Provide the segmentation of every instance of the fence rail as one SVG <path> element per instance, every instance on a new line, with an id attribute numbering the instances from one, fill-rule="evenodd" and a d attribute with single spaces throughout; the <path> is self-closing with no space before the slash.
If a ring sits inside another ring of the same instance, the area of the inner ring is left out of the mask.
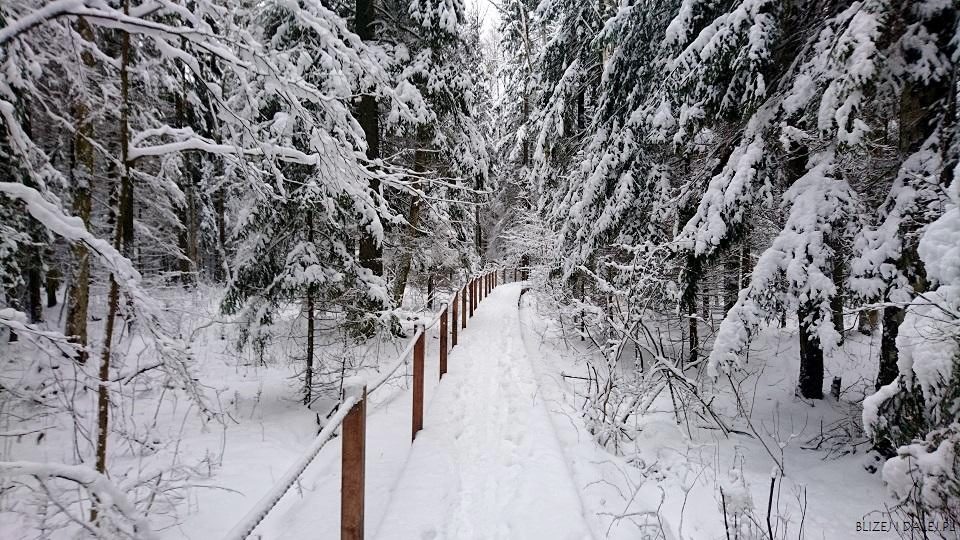
<path id="1" fill-rule="evenodd" d="M 341 540 L 361 540 L 364 534 L 366 406 L 368 398 L 413 357 L 412 441 L 423 426 L 425 333 L 428 329 L 440 322 L 439 378 L 447 372 L 447 334 L 451 333 L 452 348 L 458 344 L 459 330 L 467 329 L 467 320 L 473 317 L 477 306 L 501 281 L 508 282 L 508 268 L 488 270 L 468 280 L 440 309 L 436 316 L 429 324 L 417 325 L 414 335 L 394 361 L 371 382 L 361 377 L 351 377 L 344 380 L 342 399 L 335 414 L 331 416 L 312 444 L 230 532 L 226 535 L 225 540 L 244 540 L 254 531 L 303 473 L 338 429 L 342 427 L 341 476 Z M 513 282 L 518 278 L 517 269 L 513 269 Z"/>

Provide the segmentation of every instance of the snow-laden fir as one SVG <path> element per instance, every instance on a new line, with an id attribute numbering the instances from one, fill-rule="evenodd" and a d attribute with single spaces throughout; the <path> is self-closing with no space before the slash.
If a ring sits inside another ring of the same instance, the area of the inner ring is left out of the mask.
<path id="1" fill-rule="evenodd" d="M 209 537 L 332 538 L 340 534 L 340 428 L 363 380 L 379 388 L 366 399 L 366 538 L 662 538 L 667 539 L 960 538 L 960 6 L 952 0 L 515 0 L 467 2 L 460 0 L 5 0 L 0 6 L 0 530 L 2 538 L 205 538 Z M 410 445 L 412 367 L 406 362 L 420 334 L 426 338 L 425 424 Z M 460 287 L 493 270 L 499 281 L 470 317 Z M 457 302 L 458 344 L 428 323 L 451 314 Z M 449 348 L 448 373 L 438 381 L 440 342 Z"/>

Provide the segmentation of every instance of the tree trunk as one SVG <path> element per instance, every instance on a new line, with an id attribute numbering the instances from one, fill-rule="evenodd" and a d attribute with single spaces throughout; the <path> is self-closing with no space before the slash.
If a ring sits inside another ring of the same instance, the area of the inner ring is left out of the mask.
<path id="1" fill-rule="evenodd" d="M 179 186 L 185 197 L 184 204 L 179 213 L 180 225 L 178 236 L 178 241 L 181 253 L 178 262 L 181 281 L 186 284 L 193 283 L 199 263 L 199 254 L 197 238 L 197 226 L 196 189 L 199 173 L 195 166 L 193 153 L 189 152 L 181 153 L 182 167 Z M 178 127 L 185 128 L 189 126 L 187 95 L 187 73 L 181 72 L 181 93 L 177 96 L 175 107 L 176 123 Z M 181 46 L 186 47 L 185 40 L 181 38 Z"/>
<path id="2" fill-rule="evenodd" d="M 130 35 L 123 31 L 121 46 L 120 78 L 121 106 L 120 116 L 121 172 L 121 187 L 114 241 L 114 247 L 129 258 L 133 250 L 132 212 L 133 208 L 133 188 L 130 176 L 128 118 L 129 100 L 129 89 L 128 72 L 130 57 Z M 110 386 L 110 369 L 115 321 L 119 308 L 119 287 L 115 276 L 111 274 L 109 282 L 108 311 L 106 320 L 99 373 L 100 384 L 98 388 L 97 413 L 98 420 L 97 429 L 95 468 L 100 473 L 106 475 L 106 462 L 109 427 Z M 91 522 L 97 522 L 98 511 L 95 504 L 91 510 Z M 130 4 L 129 0 L 125 0 L 123 8 L 125 15 L 129 15 Z"/>
<path id="3" fill-rule="evenodd" d="M 697 361 L 699 350 L 697 311 L 697 304 L 699 285 L 702 278 L 702 263 L 700 258 L 691 254 L 687 259 L 685 278 L 686 282 L 680 308 L 681 315 L 687 319 L 687 340 L 688 352 L 686 365 L 691 365 Z"/>
<path id="4" fill-rule="evenodd" d="M 824 360 L 821 345 L 813 327 L 820 314 L 819 307 L 802 301 L 797 312 L 799 328 L 800 354 L 800 369 L 798 385 L 798 394 L 808 399 L 822 399 L 823 393 Z M 802 146 L 788 156 L 784 168 L 785 174 L 790 185 L 806 173 L 806 164 L 809 154 L 808 148 Z M 786 316 L 784 312 L 782 323 L 785 323 Z"/>
<path id="5" fill-rule="evenodd" d="M 724 255 L 724 266 L 723 273 L 724 285 L 723 292 L 724 304 L 723 309 L 725 314 L 729 312 L 735 304 L 741 289 L 741 265 L 740 263 L 741 257 L 738 249 Z"/>
<path id="6" fill-rule="evenodd" d="M 403 299 L 404 292 L 409 278 L 413 257 L 413 253 L 416 248 L 415 240 L 419 233 L 421 209 L 421 201 L 417 195 L 411 194 L 410 208 L 408 217 L 407 238 L 411 244 L 400 256 L 400 263 L 393 284 L 393 297 L 395 305 L 400 305 Z M 428 132 L 422 128 L 417 131 L 417 146 L 414 152 L 413 171 L 417 173 L 425 172 L 427 155 L 426 148 L 430 141 Z"/>
<path id="7" fill-rule="evenodd" d="M 84 103 L 76 103 L 74 114 L 77 127 L 73 142 L 71 177 L 73 214 L 81 219 L 85 227 L 89 229 L 92 206 L 90 188 L 90 181 L 94 173 L 94 156 L 93 147 L 90 141 L 93 135 L 93 125 L 87 118 L 88 111 Z M 67 318 L 65 328 L 65 333 L 71 341 L 82 348 L 76 360 L 83 365 L 87 359 L 86 346 L 88 342 L 87 327 L 89 296 L 90 266 L 88 249 L 85 244 L 77 242 L 72 245 L 73 261 L 73 272 L 69 279 L 69 290 L 67 294 Z M 93 32 L 88 23 L 82 18 L 77 21 L 78 33 L 88 41 L 93 41 Z M 93 65 L 94 60 L 89 52 L 83 52 L 82 57 L 83 61 L 88 67 Z"/>
<path id="8" fill-rule="evenodd" d="M 823 399 L 823 388 L 824 366 L 823 353 L 819 341 L 811 327 L 811 323 L 817 315 L 816 308 L 803 303 L 798 310 L 800 342 L 800 372 L 798 386 L 799 395 L 808 399 Z"/>
<path id="9" fill-rule="evenodd" d="M 877 329 L 879 316 L 879 310 L 875 309 L 868 309 L 860 312 L 858 316 L 858 331 L 865 335 L 872 335 L 875 330 Z"/>
<path id="10" fill-rule="evenodd" d="M 27 303 L 27 313 L 29 318 L 29 322 L 35 324 L 43 321 L 42 282 L 42 259 L 40 255 L 40 246 L 34 245 L 28 248 L 30 253 L 26 269 Z"/>
<path id="11" fill-rule="evenodd" d="M 745 289 L 749 283 L 753 268 L 752 265 L 750 237 L 750 230 L 748 226 L 744 226 L 740 243 L 739 250 L 738 286 L 740 291 Z"/>
<path id="12" fill-rule="evenodd" d="M 904 319 L 905 309 L 894 306 L 886 306 L 883 310 L 883 315 L 878 375 L 875 385 L 876 390 L 894 381 L 899 373 L 897 362 L 898 358 L 896 343 L 900 325 Z"/>
<path id="13" fill-rule="evenodd" d="M 304 378 L 304 405 L 309 406 L 312 399 L 312 387 L 314 364 L 315 322 L 314 314 L 315 308 L 314 289 L 314 285 L 311 283 L 307 285 L 306 302 L 307 325 L 306 362 L 306 366 Z M 308 213 L 308 243 L 312 245 L 314 242 L 314 234 L 313 214 L 311 209 Z"/>
<path id="14" fill-rule="evenodd" d="M 214 279 L 220 282 L 228 280 L 227 262 L 225 212 L 225 195 L 222 187 L 216 192 L 214 201 L 216 216 L 218 251 L 219 260 L 214 273 Z"/>
<path id="15" fill-rule="evenodd" d="M 375 96 L 368 94 L 361 95 L 358 113 L 358 121 L 364 132 L 367 145 L 366 155 L 368 159 L 373 160 L 380 158 L 379 110 Z M 365 228 L 361 227 L 359 246 L 359 259 L 361 266 L 370 270 L 375 276 L 383 276 L 383 259 L 382 246 L 376 236 Z M 356 0 L 356 16 L 355 21 L 357 35 L 364 41 L 373 41 L 377 38 L 375 21 L 376 13 L 376 5 L 375 0 Z M 378 178 L 371 178 L 369 182 L 369 190 L 376 195 L 380 190 L 380 183 Z"/>
<path id="16" fill-rule="evenodd" d="M 427 303 L 429 309 L 434 309 L 435 303 L 435 277 L 433 273 L 428 270 L 427 291 Z"/>
<path id="17" fill-rule="evenodd" d="M 51 307 L 55 307 L 58 303 L 57 293 L 60 285 L 60 276 L 59 271 L 54 268 L 49 268 L 46 274 L 45 287 L 47 300 L 46 304 L 48 308 Z"/>
<path id="18" fill-rule="evenodd" d="M 845 329 L 843 312 L 844 308 L 844 275 L 845 271 L 844 264 L 844 255 L 841 248 L 837 247 L 834 251 L 832 278 L 835 284 L 836 290 L 830 302 L 832 312 L 834 328 L 840 337 L 839 343 L 842 344 L 844 340 L 844 333 Z"/>
<path id="19" fill-rule="evenodd" d="M 931 121 L 935 116 L 935 108 L 931 105 L 939 100 L 949 89 L 932 86 L 919 87 L 911 83 L 906 83 L 902 90 L 900 104 L 899 133 L 899 149 L 902 156 L 906 157 L 916 150 L 935 128 Z M 880 355 L 876 385 L 877 389 L 893 381 L 900 372 L 897 365 L 898 355 L 896 339 L 905 314 L 902 308 L 893 305 L 884 307 Z M 923 266 L 916 252 L 916 245 L 911 245 L 904 241 L 899 260 L 890 261 L 903 273 L 909 277 L 917 292 L 921 292 L 924 288 Z M 904 236 L 911 231 L 900 230 L 900 234 Z M 950 78 L 944 78 L 945 84 L 950 84 Z M 890 302 L 890 298 L 886 296 L 885 301 Z"/>
<path id="20" fill-rule="evenodd" d="M 484 253 L 484 248 L 483 244 L 484 240 L 481 221 L 480 204 L 476 204 L 474 207 L 475 219 L 475 243 L 478 256 L 483 257 Z M 478 174 L 476 178 L 475 188 L 478 192 L 484 188 L 482 175 Z"/>

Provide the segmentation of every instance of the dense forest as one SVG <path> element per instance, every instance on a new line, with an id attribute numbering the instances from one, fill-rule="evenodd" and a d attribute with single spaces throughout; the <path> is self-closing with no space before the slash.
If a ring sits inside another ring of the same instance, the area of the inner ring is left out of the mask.
<path id="1" fill-rule="evenodd" d="M 592 443 L 665 492 L 646 522 L 625 509 L 604 524 L 629 521 L 658 538 L 843 538 L 863 512 L 832 530 L 805 499 L 819 480 L 793 464 L 828 460 L 888 518 L 931 525 L 919 538 L 956 538 L 960 525 L 960 7 L 955 0 L 505 0 L 477 5 L 449 0 L 4 0 L 0 7 L 0 526 L 4 537 L 180 538 L 185 518 L 205 511 L 191 493 L 215 488 L 232 455 L 226 434 L 253 418 L 266 384 L 308 438 L 341 399 L 344 381 L 390 362 L 413 329 L 480 271 L 522 269 L 521 304 L 569 366 L 553 365 L 568 394 L 562 399 Z M 673 503 L 669 467 L 655 466 L 660 422 L 676 429 L 685 453 L 700 443 L 714 445 L 718 474 L 692 509 Z M 703 502 L 719 529 L 684 529 L 684 516 Z M 788 479 L 799 496 L 771 510 L 775 487 Z M 763 473 L 727 463 L 741 448 Z M 223 433 L 203 449 L 192 434 Z"/>

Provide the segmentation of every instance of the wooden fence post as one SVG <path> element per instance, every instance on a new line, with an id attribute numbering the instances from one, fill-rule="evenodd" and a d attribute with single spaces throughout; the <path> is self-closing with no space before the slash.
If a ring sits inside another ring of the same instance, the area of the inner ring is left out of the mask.
<path id="1" fill-rule="evenodd" d="M 343 389 L 344 399 L 355 396 L 359 401 L 352 406 L 342 423 L 341 496 L 341 540 L 362 540 L 364 535 L 365 435 L 367 390 L 366 384 L 362 382 L 351 384 L 345 381 Z"/>
<path id="2" fill-rule="evenodd" d="M 467 301 L 468 292 L 467 291 L 467 285 L 464 285 L 460 292 L 461 300 L 461 326 L 464 330 L 467 325 L 468 314 Z"/>
<path id="3" fill-rule="evenodd" d="M 442 380 L 442 376 L 447 372 L 447 357 L 448 353 L 447 349 L 448 331 L 448 313 L 449 307 L 445 305 L 440 316 L 440 334 L 439 345 L 440 349 L 439 356 L 439 376 Z"/>
<path id="4" fill-rule="evenodd" d="M 455 347 L 458 342 L 458 314 L 459 301 L 458 294 L 460 293 L 455 293 L 452 300 L 452 343 L 451 347 Z"/>
<path id="5" fill-rule="evenodd" d="M 420 333 L 415 344 L 413 354 L 413 389 L 412 418 L 412 435 L 411 440 L 415 440 L 416 435 L 423 427 L 424 378 L 424 356 L 426 327 L 421 327 Z"/>

